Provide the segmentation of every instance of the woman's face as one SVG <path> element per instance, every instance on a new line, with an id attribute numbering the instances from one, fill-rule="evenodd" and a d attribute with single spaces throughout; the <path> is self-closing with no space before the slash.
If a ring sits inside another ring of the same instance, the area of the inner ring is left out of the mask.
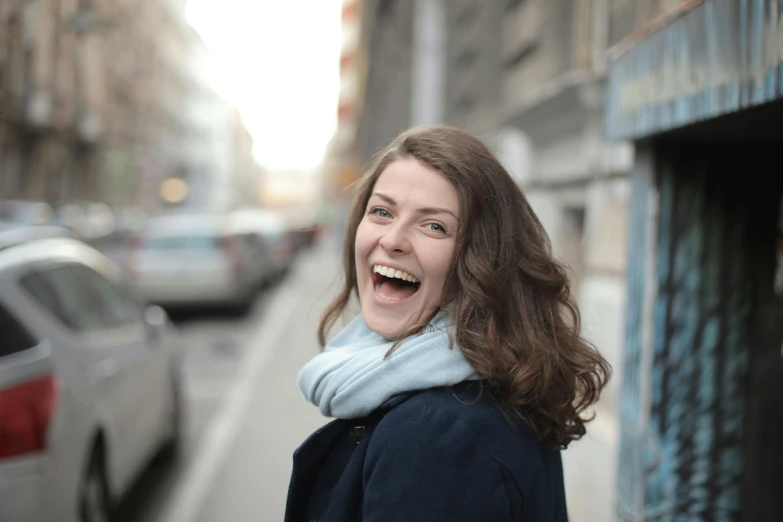
<path id="1" fill-rule="evenodd" d="M 381 173 L 370 196 L 364 216 L 358 227 L 355 242 L 355 257 L 357 281 L 363 317 L 370 329 L 392 340 L 413 324 L 440 306 L 442 293 L 456 238 L 459 215 L 459 202 L 456 190 L 443 175 L 412 158 L 406 158 L 392 163 Z"/>

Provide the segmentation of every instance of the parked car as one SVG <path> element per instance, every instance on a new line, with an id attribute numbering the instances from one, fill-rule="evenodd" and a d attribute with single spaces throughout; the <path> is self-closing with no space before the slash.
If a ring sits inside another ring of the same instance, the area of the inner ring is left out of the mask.
<path id="1" fill-rule="evenodd" d="M 320 231 L 320 226 L 312 217 L 306 214 L 298 213 L 289 215 L 287 228 L 294 239 L 296 251 L 309 248 L 316 240 Z"/>
<path id="2" fill-rule="evenodd" d="M 57 209 L 56 214 L 56 223 L 77 233 L 86 241 L 93 241 L 105 238 L 114 232 L 116 225 L 116 219 L 111 208 L 106 203 L 91 201 L 77 201 L 68 203 Z"/>
<path id="3" fill-rule="evenodd" d="M 258 258 L 258 243 L 251 233 L 236 226 L 229 217 L 198 214 L 179 214 L 148 219 L 143 231 L 133 242 L 129 255 L 128 271 L 147 300 L 168 307 L 177 307 L 209 304 L 243 310 L 249 306 L 266 276 L 267 267 Z"/>
<path id="4" fill-rule="evenodd" d="M 135 296 L 121 270 L 92 248 L 77 240 L 59 237 L 26 240 L 0 233 L 0 521 L 77 522 L 108 520 L 113 505 L 156 454 L 175 452 L 181 431 L 180 348 L 177 333 L 160 307 L 148 307 Z"/>
<path id="5" fill-rule="evenodd" d="M 49 225 L 54 224 L 55 218 L 53 209 L 49 204 L 39 201 L 17 200 L 0 200 L 0 220 L 12 222 L 21 225 L 27 225 L 31 226 L 42 225 Z"/>
<path id="6" fill-rule="evenodd" d="M 265 267 L 264 282 L 271 283 L 283 276 L 290 267 L 296 255 L 297 245 L 297 239 L 293 231 L 288 228 L 284 217 L 277 212 L 258 208 L 247 208 L 236 211 L 232 215 L 233 223 L 237 230 L 250 234 L 255 237 L 256 245 L 256 251 L 254 255 L 256 262 Z"/>
<path id="7" fill-rule="evenodd" d="M 138 207 L 120 207 L 114 209 L 116 217 L 116 223 L 114 235 L 120 239 L 128 239 L 133 237 L 139 233 L 143 228 L 146 216 L 143 210 Z"/>
<path id="8" fill-rule="evenodd" d="M 41 239 L 57 237 L 76 239 L 80 239 L 78 235 L 67 229 L 60 227 L 51 225 L 27 226 L 12 222 L 0 220 L 0 231 L 4 244 L 10 245 L 34 239 Z M 3 248 L 3 244 L 0 244 L 0 248 Z"/>

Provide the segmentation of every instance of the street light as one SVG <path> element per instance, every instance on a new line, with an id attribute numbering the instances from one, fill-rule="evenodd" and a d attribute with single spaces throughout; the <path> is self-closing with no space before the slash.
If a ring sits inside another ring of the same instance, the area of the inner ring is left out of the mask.
<path id="1" fill-rule="evenodd" d="M 189 188 L 187 183 L 183 178 L 168 178 L 162 182 L 159 190 L 161 199 L 166 203 L 171 204 L 178 204 L 183 202 L 187 197 L 189 192 Z"/>

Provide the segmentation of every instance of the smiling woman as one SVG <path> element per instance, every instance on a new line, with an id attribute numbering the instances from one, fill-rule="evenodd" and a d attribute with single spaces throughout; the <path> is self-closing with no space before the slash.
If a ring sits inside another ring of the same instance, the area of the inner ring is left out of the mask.
<path id="1" fill-rule="evenodd" d="M 318 334 L 325 351 L 302 368 L 298 383 L 305 396 L 335 421 L 320 430 L 297 450 L 289 494 L 286 521 L 357 521 L 418 520 L 561 522 L 567 520 L 560 451 L 586 433 L 584 411 L 597 400 L 611 369 L 600 353 L 580 336 L 579 312 L 572 300 L 566 270 L 552 256 L 548 237 L 521 190 L 481 141 L 455 128 L 438 126 L 408 130 L 382 151 L 360 182 L 347 226 L 343 257 L 345 285 L 323 316 Z M 361 314 L 327 344 L 326 335 L 354 295 L 360 299 Z"/>

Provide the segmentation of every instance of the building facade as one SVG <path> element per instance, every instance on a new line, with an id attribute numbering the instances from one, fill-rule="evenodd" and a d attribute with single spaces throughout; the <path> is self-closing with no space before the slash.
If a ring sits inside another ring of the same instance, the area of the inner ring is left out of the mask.
<path id="1" fill-rule="evenodd" d="M 625 308 L 626 233 L 628 186 L 627 175 L 631 165 L 630 147 L 624 143 L 608 143 L 603 136 L 603 95 L 606 69 L 604 55 L 608 45 L 607 32 L 609 16 L 607 1 L 515 0 L 504 3 L 501 23 L 500 104 L 482 120 L 477 119 L 477 131 L 488 138 L 493 148 L 520 184 L 550 236 L 555 254 L 571 267 L 573 287 L 582 313 L 583 336 L 595 344 L 614 368 L 614 376 L 595 407 L 596 418 L 588 427 L 588 435 L 568 448 L 563 457 L 570 518 L 575 521 L 610 520 L 615 512 L 616 461 L 619 436 L 618 404 L 623 320 Z"/>
<path id="2" fill-rule="evenodd" d="M 108 22 L 104 11 L 73 2 L 49 0 L 19 1 L 13 0 L 0 4 L 0 117 L 2 128 L 0 132 L 0 190 L 4 194 L 43 199 L 57 199 L 69 196 L 70 189 L 89 192 L 94 186 L 97 166 L 97 144 L 104 127 L 105 94 L 103 69 L 104 33 Z"/>
<path id="3" fill-rule="evenodd" d="M 211 88 L 203 65 L 209 54 L 199 36 L 185 20 L 185 0 L 10 0 L 0 3 L 0 197 L 40 200 L 56 205 L 75 200 L 102 200 L 114 205 L 138 205 L 151 212 L 162 206 L 158 193 L 161 183 L 168 178 L 199 179 L 212 176 L 219 161 L 204 154 L 215 138 L 203 114 L 214 115 L 214 108 L 220 106 L 228 123 L 222 139 L 239 140 L 231 149 L 245 158 L 246 133 L 235 131 L 235 108 L 227 106 Z"/>
<path id="4" fill-rule="evenodd" d="M 613 57 L 607 91 L 606 132 L 614 140 L 633 140 L 636 151 L 632 173 L 626 350 L 621 408 L 622 429 L 619 492 L 620 520 L 738 520 L 777 521 L 783 511 L 778 475 L 783 463 L 783 421 L 779 412 L 783 399 L 783 181 L 776 157 L 783 143 L 783 68 L 781 6 L 779 0 L 707 0 L 703 2 L 614 2 L 612 13 Z"/>
<path id="5" fill-rule="evenodd" d="M 359 158 L 366 165 L 376 152 L 386 145 L 400 132 L 409 126 L 411 122 L 413 79 L 412 73 L 414 36 L 414 2 L 410 0 L 387 2 L 380 0 L 364 0 L 362 11 L 363 30 L 368 36 L 366 46 L 367 58 L 363 104 L 359 121 Z"/>
<path id="6" fill-rule="evenodd" d="M 323 168 L 328 182 L 324 185 L 328 192 L 326 198 L 333 201 L 342 199 L 341 193 L 351 183 L 359 177 L 363 166 L 360 158 L 359 145 L 359 125 L 363 104 L 367 63 L 367 41 L 370 34 L 362 29 L 366 27 L 362 22 L 365 7 L 363 0 L 345 0 L 342 7 L 341 18 L 342 41 L 340 54 L 339 73 L 340 82 L 337 109 L 337 124 L 335 132 L 327 147 Z"/>
<path id="7" fill-rule="evenodd" d="M 445 122 L 457 126 L 470 129 L 483 137 L 491 135 L 495 129 L 494 117 L 501 102 L 503 78 L 503 61 L 502 57 L 503 37 L 502 25 L 505 7 L 503 2 L 477 2 L 473 0 L 459 0 L 444 3 L 447 23 L 446 49 Z"/>

